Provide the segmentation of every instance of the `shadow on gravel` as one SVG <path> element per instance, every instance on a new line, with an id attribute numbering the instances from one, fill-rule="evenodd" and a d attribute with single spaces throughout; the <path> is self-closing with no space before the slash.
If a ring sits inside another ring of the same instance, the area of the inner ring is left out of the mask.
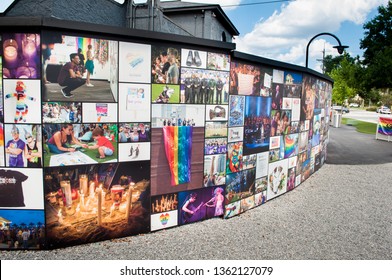
<path id="1" fill-rule="evenodd" d="M 389 142 L 381 140 L 376 140 L 374 135 L 365 134 L 357 132 L 355 127 L 346 125 L 343 125 L 339 128 L 330 127 L 330 141 L 327 150 L 327 158 L 326 163 L 331 164 L 345 164 L 350 165 L 373 164 L 392 163 L 392 142 Z"/>

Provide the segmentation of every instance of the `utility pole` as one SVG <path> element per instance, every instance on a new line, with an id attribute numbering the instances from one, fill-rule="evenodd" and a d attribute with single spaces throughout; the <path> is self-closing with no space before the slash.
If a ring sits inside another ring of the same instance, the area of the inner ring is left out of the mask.
<path id="1" fill-rule="evenodd" d="M 324 43 L 324 48 L 322 52 L 323 54 L 323 58 L 321 59 L 317 59 L 317 61 L 322 62 L 322 73 L 325 74 L 325 67 L 324 63 L 325 57 L 325 45 Z"/>

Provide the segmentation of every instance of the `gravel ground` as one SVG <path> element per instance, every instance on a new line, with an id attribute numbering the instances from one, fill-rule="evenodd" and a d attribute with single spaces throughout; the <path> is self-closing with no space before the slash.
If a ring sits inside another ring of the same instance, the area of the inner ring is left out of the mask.
<path id="1" fill-rule="evenodd" d="M 392 179 L 392 163 L 387 164 L 351 166 L 326 164 L 315 174 L 293 191 L 256 208 L 228 220 L 214 219 L 148 234 L 49 251 L 1 251 L 1 259 L 125 259 L 301 259 L 392 259 L 392 208 L 390 202 L 392 195 L 391 183 Z"/>
<path id="2" fill-rule="evenodd" d="M 372 152 L 372 148 L 391 151 L 392 143 L 373 140 L 374 136 L 354 133 L 353 128 L 345 127 L 337 129 L 331 128 L 331 141 L 328 148 L 329 154 L 327 163 L 307 180 L 294 190 L 257 208 L 248 211 L 236 217 L 226 220 L 218 218 L 148 234 L 49 251 L 2 251 L 0 255 L 2 260 L 11 259 L 41 259 L 52 260 L 67 259 L 80 260 L 95 259 L 99 260 L 112 259 L 140 259 L 149 260 L 164 259 L 168 260 L 179 259 L 276 259 L 281 260 L 290 259 L 310 260 L 314 259 L 343 260 L 347 259 L 362 260 L 392 260 L 392 208 L 391 204 L 392 192 L 392 162 L 374 164 L 381 154 Z M 332 164 L 335 162 L 342 163 L 342 159 L 353 159 L 356 153 L 362 153 L 362 158 L 347 164 Z M 367 142 L 367 149 L 363 149 L 363 144 Z M 392 157 L 387 151 L 386 157 Z"/>

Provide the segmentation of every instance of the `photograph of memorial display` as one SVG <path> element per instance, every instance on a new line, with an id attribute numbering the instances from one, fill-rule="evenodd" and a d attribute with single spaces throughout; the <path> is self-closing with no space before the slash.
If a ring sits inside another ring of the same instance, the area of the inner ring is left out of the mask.
<path id="1" fill-rule="evenodd" d="M 118 82 L 117 70 L 113 72 L 111 68 L 119 69 L 112 63 L 113 57 L 113 53 L 112 48 L 118 48 L 118 42 L 97 38 L 77 36 L 72 36 L 60 33 L 45 31 L 42 36 L 42 40 L 43 84 L 43 100 L 48 101 L 84 101 L 88 100 L 92 102 L 117 102 L 117 97 L 116 86 L 111 85 Z"/>
<path id="2" fill-rule="evenodd" d="M 68 246 L 115 238 L 148 232 L 150 228 L 150 165 L 148 161 L 131 163 L 118 163 L 95 165 L 73 166 L 47 168 L 44 175 L 46 204 L 46 220 L 48 248 L 54 248 Z"/>

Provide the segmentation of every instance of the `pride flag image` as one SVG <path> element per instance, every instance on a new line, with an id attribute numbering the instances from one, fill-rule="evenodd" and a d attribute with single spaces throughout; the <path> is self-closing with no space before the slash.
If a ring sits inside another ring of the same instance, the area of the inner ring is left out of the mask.
<path id="1" fill-rule="evenodd" d="M 381 134 L 391 136 L 392 134 L 392 118 L 387 118 L 379 117 L 378 128 L 378 133 Z"/>
<path id="2" fill-rule="evenodd" d="M 163 132 L 165 148 L 166 158 L 167 158 L 171 174 L 171 185 L 173 186 L 185 183 L 190 182 L 191 176 L 191 163 L 192 141 L 192 137 L 193 127 L 189 126 L 167 126 L 163 128 Z"/>

